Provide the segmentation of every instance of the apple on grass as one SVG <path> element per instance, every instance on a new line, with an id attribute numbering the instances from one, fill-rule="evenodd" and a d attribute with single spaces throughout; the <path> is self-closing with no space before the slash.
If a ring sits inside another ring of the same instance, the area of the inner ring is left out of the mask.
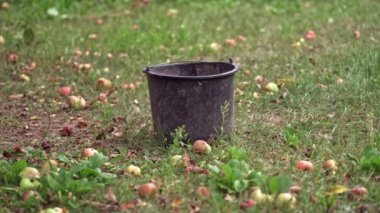
<path id="1" fill-rule="evenodd" d="M 158 190 L 155 184 L 151 183 L 145 183 L 147 184 L 143 184 L 139 187 L 138 192 L 139 196 L 144 197 L 150 197 L 156 194 Z"/>
<path id="2" fill-rule="evenodd" d="M 202 154 L 207 154 L 211 152 L 211 147 L 206 141 L 202 140 L 198 140 L 194 142 L 193 147 L 192 147 L 194 152 Z"/>
<path id="3" fill-rule="evenodd" d="M 26 178 L 22 178 L 20 182 L 20 190 L 23 191 L 36 189 L 40 187 L 41 185 L 41 184 L 38 180 L 34 179 Z"/>
<path id="4" fill-rule="evenodd" d="M 129 167 L 128 165 L 127 172 L 130 174 L 136 176 L 140 176 L 141 174 L 141 169 L 138 167 L 134 165 L 130 165 Z"/>
<path id="5" fill-rule="evenodd" d="M 96 83 L 98 87 L 105 89 L 111 89 L 112 87 L 112 82 L 109 80 L 105 78 L 99 78 Z"/>
<path id="6" fill-rule="evenodd" d="M 33 179 L 40 178 L 40 172 L 35 168 L 31 167 L 28 167 L 24 168 L 22 172 L 21 171 L 20 175 L 22 178 L 26 178 Z"/>
<path id="7" fill-rule="evenodd" d="M 70 96 L 72 92 L 72 90 L 70 86 L 63 86 L 59 88 L 59 94 L 62 96 Z"/>
<path id="8" fill-rule="evenodd" d="M 84 98 L 80 96 L 68 96 L 68 104 L 71 108 L 76 109 L 81 109 L 85 108 L 86 104 L 86 102 Z"/>
<path id="9" fill-rule="evenodd" d="M 98 152 L 96 149 L 92 148 L 85 148 L 82 153 L 82 157 L 91 157 L 99 153 Z"/>

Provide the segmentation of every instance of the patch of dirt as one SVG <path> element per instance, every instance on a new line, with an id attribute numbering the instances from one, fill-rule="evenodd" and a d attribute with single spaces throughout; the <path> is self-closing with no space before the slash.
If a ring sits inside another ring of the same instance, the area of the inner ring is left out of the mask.
<path id="1" fill-rule="evenodd" d="M 48 152 L 62 152 L 80 150 L 84 147 L 105 148 L 112 148 L 125 146 L 125 139 L 123 133 L 125 123 L 117 122 L 110 128 L 105 129 L 100 122 L 94 120 L 93 111 L 89 110 L 77 111 L 71 111 L 63 106 L 53 112 L 47 112 L 40 106 L 35 107 L 28 104 L 23 100 L 18 100 L 0 104 L 0 150 L 6 150 L 18 146 L 22 148 L 31 147 L 38 149 L 38 147 Z M 65 136 L 62 130 L 65 126 L 69 127 L 72 131 L 70 135 Z"/>

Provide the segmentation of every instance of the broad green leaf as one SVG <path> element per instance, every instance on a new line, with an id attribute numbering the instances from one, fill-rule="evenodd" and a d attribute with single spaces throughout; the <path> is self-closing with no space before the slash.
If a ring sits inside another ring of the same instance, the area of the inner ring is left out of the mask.
<path id="1" fill-rule="evenodd" d="M 66 155 L 62 154 L 58 154 L 57 159 L 60 161 L 65 163 L 69 163 L 70 161 L 68 157 Z"/>
<path id="2" fill-rule="evenodd" d="M 48 184 L 50 188 L 54 190 L 55 191 L 60 191 L 64 189 L 64 185 L 62 186 L 55 178 L 50 175 L 49 174 L 46 178 Z"/>
<path id="3" fill-rule="evenodd" d="M 240 193 L 246 189 L 248 188 L 248 181 L 246 180 L 235 180 L 233 184 L 233 186 L 235 190 L 236 191 Z"/>

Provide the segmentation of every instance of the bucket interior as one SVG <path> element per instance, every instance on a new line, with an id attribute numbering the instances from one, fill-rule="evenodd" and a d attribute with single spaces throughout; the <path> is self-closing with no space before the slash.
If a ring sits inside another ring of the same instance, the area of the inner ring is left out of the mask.
<path id="1" fill-rule="evenodd" d="M 154 75 L 165 76 L 179 77 L 194 76 L 212 76 L 219 75 L 224 73 L 233 71 L 237 67 L 232 64 L 219 62 L 209 63 L 203 62 L 205 63 L 188 63 L 168 64 L 149 67 L 149 73 Z"/>

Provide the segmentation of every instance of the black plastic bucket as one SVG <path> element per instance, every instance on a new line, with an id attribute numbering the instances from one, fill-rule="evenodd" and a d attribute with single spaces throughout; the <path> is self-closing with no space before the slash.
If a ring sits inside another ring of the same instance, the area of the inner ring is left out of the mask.
<path id="1" fill-rule="evenodd" d="M 152 114 L 154 128 L 158 134 L 171 140 L 171 135 L 177 127 L 184 125 L 189 139 L 194 140 L 200 139 L 207 140 L 211 137 L 215 137 L 223 132 L 228 135 L 232 133 L 233 129 L 233 119 L 234 93 L 233 86 L 234 74 L 240 69 L 230 58 L 229 62 L 192 62 L 161 64 L 150 66 L 143 70 L 147 74 Z"/>

